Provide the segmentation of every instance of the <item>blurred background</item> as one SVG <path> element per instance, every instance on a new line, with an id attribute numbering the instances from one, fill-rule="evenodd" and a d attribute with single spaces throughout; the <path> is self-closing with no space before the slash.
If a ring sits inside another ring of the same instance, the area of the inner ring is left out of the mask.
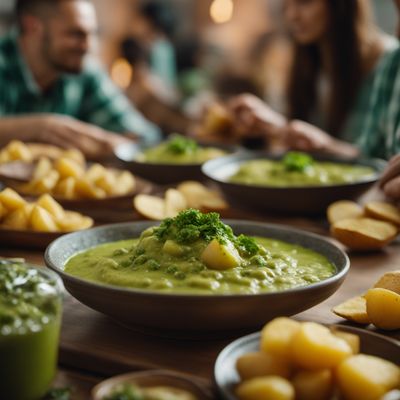
<path id="1" fill-rule="evenodd" d="M 204 105 L 216 98 L 224 100 L 238 93 L 249 92 L 264 98 L 275 110 L 282 111 L 281 96 L 290 63 L 291 54 L 282 19 L 282 0 L 165 0 L 167 12 L 160 16 L 158 11 L 156 17 L 153 10 L 146 10 L 144 15 L 139 12 L 139 0 L 92 0 L 97 9 L 100 29 L 97 41 L 96 52 L 116 83 L 120 86 L 143 113 L 167 131 L 185 131 L 189 123 L 197 118 L 204 110 Z M 392 0 L 373 0 L 375 19 L 381 29 L 390 34 L 396 34 L 396 14 Z M 13 26 L 13 11 L 14 0 L 0 0 L 0 36 Z M 148 25 L 150 20 L 155 17 L 161 26 Z M 157 40 L 158 34 L 163 40 Z"/>

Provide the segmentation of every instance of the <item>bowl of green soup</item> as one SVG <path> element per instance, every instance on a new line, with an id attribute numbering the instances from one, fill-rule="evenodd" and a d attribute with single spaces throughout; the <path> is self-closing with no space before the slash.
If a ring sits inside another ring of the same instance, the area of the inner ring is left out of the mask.
<path id="1" fill-rule="evenodd" d="M 146 147 L 133 143 L 129 145 L 124 144 L 116 148 L 115 152 L 118 159 L 123 163 L 124 167 L 129 169 L 134 173 L 144 178 L 154 182 L 164 184 L 177 182 L 190 179 L 200 180 L 204 179 L 201 169 L 201 165 L 206 161 L 233 153 L 237 148 L 233 146 L 217 144 L 198 143 L 192 139 L 179 135 L 171 135 L 171 137 L 155 146 L 150 147 Z"/>
<path id="2" fill-rule="evenodd" d="M 13 400 L 28 399 L 37 399 L 44 396 L 52 382 L 56 371 L 58 348 L 58 343 L 61 320 L 61 302 L 62 286 L 60 278 L 53 272 L 43 268 L 27 265 L 22 262 L 12 262 L 0 259 L 0 391 L 2 399 Z"/>
<path id="3" fill-rule="evenodd" d="M 81 302 L 129 326 L 159 333 L 184 331 L 193 333 L 240 330 L 259 327 L 266 321 L 278 315 L 292 315 L 313 306 L 330 296 L 341 284 L 349 268 L 349 260 L 345 253 L 334 244 L 317 235 L 283 226 L 232 220 L 221 221 L 217 213 L 204 214 L 189 208 L 173 219 L 169 218 L 154 227 L 154 222 L 142 222 L 115 224 L 66 235 L 53 242 L 47 249 L 45 255 L 46 264 L 61 276 L 68 291 Z"/>
<path id="4" fill-rule="evenodd" d="M 312 156 L 306 153 L 290 152 L 277 157 L 263 153 L 242 154 L 232 155 L 209 161 L 202 166 L 203 173 L 210 179 L 216 182 L 231 203 L 244 207 L 290 214 L 323 214 L 332 202 L 343 199 L 356 199 L 371 187 L 378 179 L 385 166 L 385 161 L 377 159 L 368 159 L 346 160 L 322 156 Z"/>

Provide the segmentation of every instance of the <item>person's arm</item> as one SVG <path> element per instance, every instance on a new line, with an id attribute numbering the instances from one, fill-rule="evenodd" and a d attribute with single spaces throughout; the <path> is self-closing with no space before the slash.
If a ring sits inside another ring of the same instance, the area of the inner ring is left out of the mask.
<path id="1" fill-rule="evenodd" d="M 89 76 L 86 82 L 84 100 L 79 115 L 79 119 L 100 127 L 108 131 L 117 133 L 130 134 L 136 137 L 143 142 L 148 143 L 153 143 L 159 140 L 161 135 L 159 128 L 147 120 L 139 111 L 134 108 L 126 97 L 114 84 L 105 72 L 98 68 L 88 71 Z"/>
<path id="2" fill-rule="evenodd" d="M 34 114 L 36 115 L 16 116 L 6 116 L 0 117 L 0 146 L 6 145 L 10 140 L 17 139 L 26 142 L 31 141 L 51 144 L 65 148 L 77 148 L 90 158 L 101 158 L 108 157 L 113 155 L 113 149 L 120 143 L 127 140 L 117 135 L 111 134 L 98 127 L 79 121 L 74 118 L 63 115 L 51 114 Z"/>

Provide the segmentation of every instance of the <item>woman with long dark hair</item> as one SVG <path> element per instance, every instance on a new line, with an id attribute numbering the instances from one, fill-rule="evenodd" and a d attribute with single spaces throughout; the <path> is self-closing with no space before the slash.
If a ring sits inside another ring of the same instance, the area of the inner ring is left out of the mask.
<path id="1" fill-rule="evenodd" d="M 289 147 L 304 150 L 329 152 L 350 156 L 358 155 L 358 148 L 348 143 L 356 144 L 367 108 L 374 75 L 386 53 L 398 46 L 395 39 L 382 34 L 372 22 L 368 0 L 284 0 L 285 17 L 293 42 L 294 54 L 287 93 L 287 118 L 276 113 L 260 100 L 252 96 L 244 95 L 232 101 L 232 109 L 238 123 L 244 127 L 246 132 L 262 133 L 270 137 L 284 137 Z"/>

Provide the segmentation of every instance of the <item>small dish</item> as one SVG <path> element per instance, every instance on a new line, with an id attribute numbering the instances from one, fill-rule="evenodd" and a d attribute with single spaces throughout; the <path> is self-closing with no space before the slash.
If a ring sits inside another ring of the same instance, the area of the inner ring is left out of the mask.
<path id="1" fill-rule="evenodd" d="M 133 143 L 129 145 L 123 145 L 116 148 L 115 153 L 116 157 L 122 162 L 122 167 L 128 169 L 136 175 L 138 175 L 153 182 L 161 184 L 168 184 L 175 183 L 186 180 L 204 180 L 205 178 L 201 170 L 202 163 L 177 164 L 144 162 L 138 161 L 137 157 L 147 148 Z M 212 143 L 199 143 L 201 147 L 214 147 L 226 151 L 229 155 L 240 150 L 237 146 Z"/>
<path id="2" fill-rule="evenodd" d="M 154 371 L 134 372 L 116 376 L 101 382 L 92 389 L 92 396 L 93 400 L 103 400 L 105 396 L 109 395 L 116 386 L 123 384 L 135 384 L 141 387 L 146 387 L 165 386 L 183 390 L 194 396 L 196 400 L 210 400 L 214 398 L 210 390 L 205 383 L 200 379 L 192 376 L 165 370 L 152 370 Z"/>
<path id="3" fill-rule="evenodd" d="M 236 370 L 236 361 L 241 355 L 258 350 L 260 341 L 260 333 L 258 332 L 240 338 L 231 343 L 220 352 L 217 358 L 214 368 L 214 379 L 221 397 L 226 400 L 237 400 L 237 398 L 233 393 L 233 389 L 240 381 L 239 376 Z M 367 354 L 381 357 L 398 364 L 400 355 L 400 344 L 395 341 L 378 334 L 361 329 L 347 326 L 337 325 L 333 325 L 342 331 L 356 334 L 360 337 L 361 343 L 361 352 Z"/>
<path id="4" fill-rule="evenodd" d="M 336 163 L 341 163 L 368 166 L 374 169 L 375 173 L 372 177 L 351 183 L 320 186 L 307 186 L 285 187 L 261 186 L 229 182 L 230 177 L 235 174 L 241 165 L 246 162 L 259 159 L 280 160 L 283 156 L 274 156 L 263 153 L 244 153 L 223 157 L 206 162 L 202 168 L 203 174 L 218 185 L 229 201 L 242 207 L 273 211 L 289 214 L 315 215 L 324 213 L 329 205 L 335 201 L 343 199 L 356 199 L 373 185 L 378 179 L 386 164 L 383 160 L 375 159 L 366 160 L 362 159 L 351 161 L 329 157 L 313 156 L 317 161 L 332 161 Z"/>

